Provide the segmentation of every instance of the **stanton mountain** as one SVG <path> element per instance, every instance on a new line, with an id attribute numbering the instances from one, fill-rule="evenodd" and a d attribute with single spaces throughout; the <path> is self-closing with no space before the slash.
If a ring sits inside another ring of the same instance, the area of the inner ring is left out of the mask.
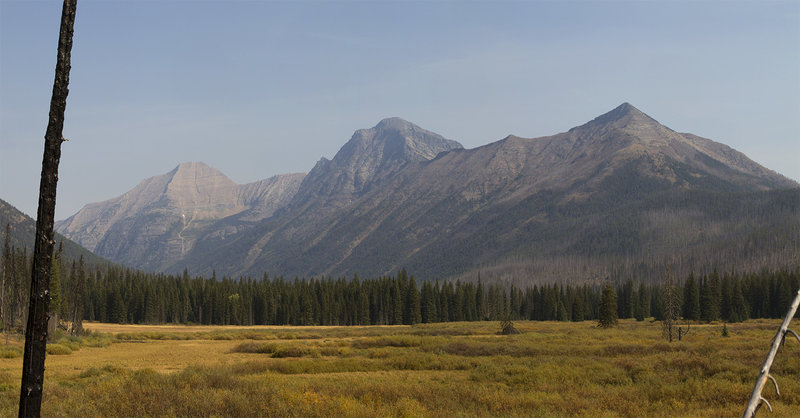
<path id="1" fill-rule="evenodd" d="M 553 136 L 529 139 L 511 136 L 473 150 L 398 118 L 385 119 L 373 128 L 358 130 L 331 160 L 321 159 L 308 174 L 283 175 L 247 185 L 237 185 L 217 170 L 201 163 L 183 163 L 167 174 L 145 180 L 131 191 L 105 202 L 91 204 L 55 226 L 60 233 L 108 259 L 144 269 L 201 274 L 260 276 L 264 273 L 294 277 L 390 274 L 404 267 L 422 279 L 474 278 L 479 271 L 484 277 L 522 283 L 630 276 L 648 279 L 660 277 L 668 260 L 681 275 L 715 266 L 740 270 L 796 266 L 800 251 L 800 185 L 756 163 L 731 147 L 693 135 L 675 132 L 627 103 L 585 124 Z"/>

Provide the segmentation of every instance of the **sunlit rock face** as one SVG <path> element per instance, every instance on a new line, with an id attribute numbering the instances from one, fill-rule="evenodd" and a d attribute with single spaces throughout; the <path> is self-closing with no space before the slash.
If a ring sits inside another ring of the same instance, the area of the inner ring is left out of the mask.
<path id="1" fill-rule="evenodd" d="M 187 162 L 179 165 L 169 173 L 144 180 L 132 190 L 114 199 L 87 205 L 71 217 L 55 224 L 58 231 L 96 253 L 115 261 L 140 268 L 157 270 L 182 258 L 193 246 L 199 235 L 221 219 L 240 214 L 248 221 L 255 222 L 270 216 L 292 198 L 304 176 L 300 174 L 283 175 L 243 185 L 236 184 L 218 170 L 200 162 Z"/>

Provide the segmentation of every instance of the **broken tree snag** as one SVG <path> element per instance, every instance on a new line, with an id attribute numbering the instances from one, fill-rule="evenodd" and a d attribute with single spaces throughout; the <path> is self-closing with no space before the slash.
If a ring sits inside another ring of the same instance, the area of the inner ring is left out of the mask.
<path id="1" fill-rule="evenodd" d="M 58 172 L 61 150 L 62 136 L 70 70 L 70 60 L 76 5 L 77 0 L 64 0 L 62 10 L 55 76 L 46 133 L 40 187 L 30 291 L 30 299 L 26 332 L 19 409 L 19 417 L 40 416 L 46 347 L 49 303 L 50 297 L 48 289 L 54 242 L 54 218 Z"/>

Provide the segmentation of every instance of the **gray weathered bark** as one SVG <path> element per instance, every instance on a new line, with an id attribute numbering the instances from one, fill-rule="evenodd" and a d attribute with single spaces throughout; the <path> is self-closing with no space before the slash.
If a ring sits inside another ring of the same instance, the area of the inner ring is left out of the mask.
<path id="1" fill-rule="evenodd" d="M 772 345 L 758 376 L 748 404 L 742 418 L 750 418 L 755 416 L 756 412 L 763 402 L 772 411 L 771 406 L 762 395 L 762 391 L 768 379 L 772 381 L 778 395 L 780 394 L 778 388 L 777 383 L 769 373 L 770 369 L 781 344 L 784 340 L 787 333 L 792 333 L 800 342 L 800 337 L 793 331 L 788 328 L 789 324 L 796 313 L 800 302 L 800 289 L 792 303 L 782 324 L 773 340 Z"/>
<path id="2" fill-rule="evenodd" d="M 54 242 L 53 237 L 54 218 L 58 169 L 60 158 L 65 109 L 68 89 L 74 20 L 77 0 L 64 0 L 62 10 L 55 76 L 45 140 L 42 168 L 31 281 L 29 311 L 26 333 L 19 407 L 19 417 L 41 416 L 41 407 L 47 335 L 48 313 L 50 297 L 48 290 Z"/>

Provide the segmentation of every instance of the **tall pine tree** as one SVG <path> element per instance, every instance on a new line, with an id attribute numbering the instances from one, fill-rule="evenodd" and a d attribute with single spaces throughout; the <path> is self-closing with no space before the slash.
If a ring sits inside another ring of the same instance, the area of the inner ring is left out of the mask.
<path id="1" fill-rule="evenodd" d="M 604 328 L 609 328 L 618 324 L 617 296 L 610 284 L 606 284 L 603 288 L 599 309 L 598 326 Z"/>

